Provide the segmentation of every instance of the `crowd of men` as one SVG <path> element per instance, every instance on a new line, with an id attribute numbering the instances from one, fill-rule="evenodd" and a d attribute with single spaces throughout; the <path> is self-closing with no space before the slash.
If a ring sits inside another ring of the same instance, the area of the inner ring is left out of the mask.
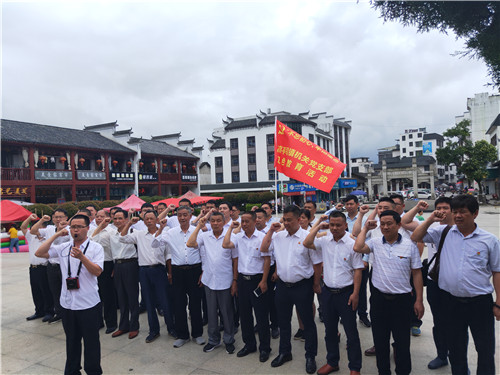
<path id="1" fill-rule="evenodd" d="M 29 228 L 37 218 L 33 214 L 20 226 L 30 245 L 30 281 L 36 313 L 26 319 L 54 323 L 62 319 L 67 341 L 66 374 L 80 374 L 82 339 L 84 344 L 84 369 L 87 374 L 101 374 L 99 330 L 103 328 L 113 339 L 125 335 L 134 340 L 139 334 L 139 313 L 147 311 L 148 329 L 145 343 L 151 343 L 159 337 L 162 316 L 168 334 L 174 338 L 173 347 L 180 348 L 192 340 L 209 353 L 223 344 L 228 355 L 235 352 L 235 335 L 240 327 L 244 346 L 235 353 L 238 358 L 257 352 L 260 363 L 269 361 L 272 339 L 279 339 L 277 355 L 271 362 L 271 367 L 279 367 L 292 359 L 292 315 L 295 306 L 300 329 L 293 338 L 304 342 L 307 373 L 324 375 L 339 371 L 339 321 L 343 325 L 347 341 L 348 367 L 351 375 L 360 374 L 362 366 L 362 352 L 356 316 L 364 327 L 371 328 L 374 345 L 365 351 L 365 355 L 375 355 L 379 374 L 391 374 L 390 354 L 393 347 L 396 374 L 411 374 L 410 335 L 419 336 L 424 312 L 424 285 L 433 317 L 433 334 L 437 355 L 427 365 L 432 370 L 451 364 L 451 374 L 468 374 L 467 350 L 470 330 L 478 353 L 477 374 L 495 374 L 494 350 L 495 346 L 494 319 L 500 320 L 500 242 L 495 236 L 477 227 L 478 203 L 473 196 L 441 197 L 435 201 L 435 209 L 423 223 L 414 218 L 419 211 L 428 209 L 428 204 L 423 201 L 404 213 L 404 198 L 398 195 L 382 198 L 370 215 L 368 206 L 360 206 L 356 196 L 350 196 L 317 219 L 315 202 L 306 202 L 303 208 L 293 205 L 284 208 L 281 220 L 274 218 L 269 202 L 244 213 L 229 202 L 208 201 L 197 217 L 189 200 L 184 199 L 176 206 L 144 204 L 138 212 L 114 207 L 108 211 L 89 206 L 70 218 L 63 209 L 56 209 L 51 217 L 46 215 Z M 317 370 L 318 335 L 315 320 L 315 293 L 318 299 L 320 320 L 325 324 L 326 363 Z M 428 265 L 421 260 L 424 243 L 428 246 Z M 367 288 L 371 293 L 368 307 Z M 207 325 L 207 341 L 203 334 Z"/>

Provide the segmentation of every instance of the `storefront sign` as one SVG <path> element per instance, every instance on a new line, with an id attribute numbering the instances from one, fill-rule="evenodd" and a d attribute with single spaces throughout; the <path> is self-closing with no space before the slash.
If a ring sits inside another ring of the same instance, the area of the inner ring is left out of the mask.
<path id="1" fill-rule="evenodd" d="M 110 181 L 115 181 L 119 182 L 124 181 L 131 182 L 135 181 L 133 172 L 110 172 Z"/>
<path id="2" fill-rule="evenodd" d="M 302 183 L 283 183 L 282 185 L 282 189 L 280 189 L 281 192 L 286 193 L 303 192 L 312 191 L 316 191 L 316 188 L 310 185 Z"/>
<path id="3" fill-rule="evenodd" d="M 158 181 L 158 174 L 156 173 L 139 173 L 138 176 L 139 181 L 147 182 L 152 181 L 150 182 Z"/>
<path id="4" fill-rule="evenodd" d="M 16 196 L 18 197 L 23 196 L 28 196 L 30 195 L 29 191 L 29 187 L 3 187 L 1 188 L 0 189 L 0 193 L 2 197 L 7 196 L 13 197 Z"/>
<path id="5" fill-rule="evenodd" d="M 38 180 L 72 180 L 72 172 L 70 171 L 52 171 L 36 170 L 35 173 L 35 179 Z"/>
<path id="6" fill-rule="evenodd" d="M 190 182 L 196 182 L 198 181 L 197 178 L 199 176 L 195 175 L 182 174 L 181 177 L 181 181 Z"/>
<path id="7" fill-rule="evenodd" d="M 106 180 L 106 176 L 105 172 L 93 171 L 84 171 L 78 170 L 77 173 L 77 179 L 80 180 Z"/>
<path id="8" fill-rule="evenodd" d="M 342 188 L 355 188 L 359 185 L 357 185 L 357 180 L 355 179 L 339 179 L 339 187 Z"/>

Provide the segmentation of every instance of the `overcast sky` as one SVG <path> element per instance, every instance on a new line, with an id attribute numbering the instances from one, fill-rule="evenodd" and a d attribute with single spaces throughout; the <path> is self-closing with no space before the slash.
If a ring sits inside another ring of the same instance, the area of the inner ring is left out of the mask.
<path id="1" fill-rule="evenodd" d="M 463 49 L 463 41 L 436 32 L 417 34 L 415 28 L 404 28 L 397 22 L 384 23 L 368 3 L 318 1 L 230 2 L 193 1 L 136 3 L 115 1 L 104 3 L 31 2 L 2 4 L 2 118 L 75 128 L 118 120 L 120 131 L 132 127 L 135 135 L 144 137 L 181 131 L 183 139 L 196 138 L 196 145 L 202 145 L 225 116 L 236 117 L 249 116 L 271 107 L 272 111 L 305 112 L 326 112 L 352 121 L 351 156 L 369 156 L 376 162 L 376 148 L 393 145 L 400 132 L 406 128 L 426 127 L 428 132 L 441 132 L 454 124 L 454 117 L 466 111 L 466 99 L 480 92 L 490 92 L 486 68 L 481 61 L 460 59 L 452 54 Z"/>

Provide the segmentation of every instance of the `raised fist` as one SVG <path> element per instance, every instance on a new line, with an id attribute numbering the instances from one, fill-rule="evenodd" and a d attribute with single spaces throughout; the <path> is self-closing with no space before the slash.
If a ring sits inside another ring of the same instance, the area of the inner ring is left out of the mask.
<path id="1" fill-rule="evenodd" d="M 135 216 L 134 218 L 133 216 L 131 220 L 129 220 L 133 223 L 131 224 L 135 224 L 139 222 L 140 218 Z"/>
<path id="2" fill-rule="evenodd" d="M 240 225 L 241 224 L 237 221 L 233 221 L 231 225 L 232 230 L 233 229 L 237 229 Z"/>
<path id="3" fill-rule="evenodd" d="M 271 224 L 270 229 L 273 232 L 275 232 L 281 229 L 281 224 L 277 222 L 275 222 Z"/>
<path id="4" fill-rule="evenodd" d="M 369 206 L 367 205 L 362 205 L 359 210 L 359 211 L 361 214 L 365 214 L 369 212 Z"/>
<path id="5" fill-rule="evenodd" d="M 366 226 L 368 230 L 371 230 L 376 228 L 377 226 L 377 221 L 375 220 L 369 220 L 366 222 Z"/>
<path id="6" fill-rule="evenodd" d="M 51 220 L 51 217 L 47 215 L 43 215 L 42 220 L 42 221 L 47 222 Z"/>

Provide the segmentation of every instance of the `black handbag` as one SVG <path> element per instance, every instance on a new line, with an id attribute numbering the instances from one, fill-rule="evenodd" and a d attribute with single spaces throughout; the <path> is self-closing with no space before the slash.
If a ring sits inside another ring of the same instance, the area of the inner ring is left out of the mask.
<path id="1" fill-rule="evenodd" d="M 444 242 L 445 239 L 447 234 L 451 228 L 451 226 L 447 225 L 445 229 L 443 231 L 441 236 L 439 245 L 437 251 L 428 263 L 427 266 L 426 275 L 428 272 L 428 276 L 435 282 L 438 283 L 439 278 L 440 260 L 440 256 Z M 435 265 L 433 269 L 429 272 L 428 271 L 431 265 L 434 260 L 435 260 Z"/>

